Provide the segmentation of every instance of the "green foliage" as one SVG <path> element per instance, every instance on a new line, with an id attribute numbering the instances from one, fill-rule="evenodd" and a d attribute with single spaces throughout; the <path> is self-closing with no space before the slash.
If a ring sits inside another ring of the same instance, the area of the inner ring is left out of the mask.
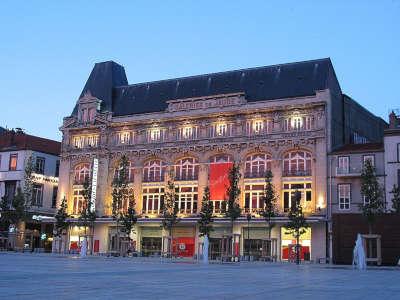
<path id="1" fill-rule="evenodd" d="M 33 184 L 32 173 L 34 172 L 35 168 L 32 155 L 30 156 L 26 159 L 25 164 L 24 176 L 23 193 L 25 201 L 26 211 L 30 207 L 32 198 Z"/>
<path id="2" fill-rule="evenodd" d="M 265 177 L 265 188 L 261 199 L 263 204 L 263 209 L 261 213 L 264 218 L 268 224 L 269 230 L 269 235 L 271 234 L 271 230 L 274 226 L 274 224 L 272 220 L 272 218 L 276 216 L 277 212 L 277 198 L 275 188 L 272 182 L 273 178 L 273 174 L 270 170 L 266 172 Z"/>
<path id="3" fill-rule="evenodd" d="M 82 195 L 84 199 L 82 210 L 80 214 L 79 218 L 83 226 L 87 227 L 91 224 L 92 228 L 97 217 L 96 212 L 95 210 L 92 210 L 93 203 L 92 202 L 91 195 L 92 187 L 90 183 L 89 179 L 86 179 L 83 184 L 83 191 Z"/>
<path id="4" fill-rule="evenodd" d="M 393 194 L 392 203 L 392 212 L 398 214 L 400 214 L 400 189 L 398 186 L 394 185 L 392 191 L 389 193 Z"/>
<path id="5" fill-rule="evenodd" d="M 118 221 L 120 219 L 123 206 L 124 203 L 129 203 L 134 200 L 132 199 L 133 191 L 129 186 L 129 160 L 124 154 L 119 161 L 117 169 L 112 185 L 112 215 L 114 219 Z"/>
<path id="6" fill-rule="evenodd" d="M 365 202 L 359 205 L 360 209 L 361 210 L 369 225 L 370 234 L 372 232 L 372 224 L 375 222 L 376 216 L 384 212 L 384 207 L 383 192 L 381 187 L 378 181 L 375 173 L 375 169 L 370 160 L 366 160 L 362 171 L 361 178 L 361 193 L 364 198 L 365 196 Z"/>
<path id="7" fill-rule="evenodd" d="M 65 195 L 64 198 L 63 198 L 60 206 L 55 216 L 56 222 L 55 227 L 58 236 L 61 236 L 63 231 L 67 229 L 68 229 L 69 224 L 67 221 L 67 220 L 69 217 L 67 210 L 67 201 Z"/>
<path id="8" fill-rule="evenodd" d="M 178 195 L 175 190 L 175 186 L 173 181 L 171 180 L 169 181 L 168 182 L 167 187 L 164 194 L 164 202 L 162 208 L 162 225 L 165 229 L 169 230 L 171 236 L 173 226 L 179 222 L 178 213 Z M 172 176 L 171 174 L 170 179 L 174 178 L 173 174 Z"/>
<path id="9" fill-rule="evenodd" d="M 233 224 L 236 219 L 240 217 L 241 213 L 241 209 L 238 202 L 241 191 L 239 187 L 239 182 L 241 175 L 239 171 L 239 164 L 234 163 L 232 167 L 229 171 L 228 178 L 229 176 L 229 185 L 227 188 L 227 195 L 228 199 L 223 202 L 222 208 L 225 216 L 231 220 L 231 227 L 233 232 Z"/>
<path id="10" fill-rule="evenodd" d="M 205 235 L 209 236 L 209 235 L 213 230 L 212 224 L 213 220 L 213 204 L 211 200 L 210 202 L 210 191 L 208 186 L 204 188 L 204 194 L 202 200 L 202 205 L 200 213 L 200 218 L 198 222 L 199 226 L 200 237 L 201 236 L 205 236 Z"/>
<path id="11" fill-rule="evenodd" d="M 20 187 L 18 187 L 16 194 L 12 199 L 11 204 L 7 201 L 6 197 L 3 197 L 1 203 L 1 222 L 4 226 L 12 224 L 16 225 L 20 222 L 28 219 L 30 215 L 27 211 L 25 198 L 23 193 Z"/>
<path id="12" fill-rule="evenodd" d="M 128 238 L 130 238 L 130 231 L 131 233 L 133 227 L 136 223 L 137 221 L 137 217 L 135 209 L 135 202 L 133 197 L 133 200 L 130 201 L 129 204 L 127 211 L 128 212 L 122 212 L 120 217 L 122 226 Z"/>

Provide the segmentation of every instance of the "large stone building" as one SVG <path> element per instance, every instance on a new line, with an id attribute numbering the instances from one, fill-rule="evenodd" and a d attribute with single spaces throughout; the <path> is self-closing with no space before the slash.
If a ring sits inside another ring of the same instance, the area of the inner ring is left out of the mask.
<path id="1" fill-rule="evenodd" d="M 59 159 L 61 144 L 60 142 L 26 134 L 21 131 L 5 130 L 0 135 L 0 198 L 4 198 L 10 206 L 18 188 L 23 189 L 26 177 L 25 170 L 30 157 L 32 160 L 33 172 L 32 174 L 33 184 L 31 201 L 28 201 L 29 206 L 28 210 L 31 216 L 35 215 L 40 216 L 50 217 L 54 216 L 56 209 L 58 186 Z M 12 232 L 15 236 L 6 232 L 8 228 L 4 228 L 0 229 L 3 241 L 7 241 L 7 245 L 3 243 L 2 247 L 21 248 L 47 248 L 50 252 L 51 248 L 51 241 L 46 238 L 52 235 L 52 224 L 41 223 L 34 219 L 30 219 L 22 223 L 16 232 Z"/>
<path id="2" fill-rule="evenodd" d="M 272 237 L 278 240 L 278 259 L 288 259 L 294 240 L 284 228 L 294 192 L 299 190 L 310 227 L 301 238 L 302 258 L 316 260 L 330 256 L 327 245 L 329 233 L 327 195 L 328 153 L 350 142 L 381 142 L 384 122 L 367 111 L 349 97 L 342 93 L 330 59 L 315 60 L 135 84 L 129 86 L 123 66 L 111 61 L 96 64 L 70 116 L 65 117 L 61 129 L 63 135 L 60 174 L 59 201 L 65 196 L 68 201 L 69 213 L 77 217 L 82 206 L 82 181 L 91 177 L 96 193 L 95 209 L 99 217 L 95 222 L 93 248 L 94 252 L 108 252 L 115 248 L 116 228 L 111 216 L 111 186 L 119 158 L 124 154 L 130 159 L 130 179 L 140 217 L 132 234 L 137 250 L 144 254 L 157 254 L 161 252 L 162 237 L 167 234 L 161 227 L 160 212 L 169 171 L 173 171 L 179 195 L 179 211 L 180 221 L 172 233 L 178 243 L 180 256 L 196 255 L 199 241 L 197 221 L 204 189 L 209 184 L 215 212 L 214 230 L 211 235 L 211 255 L 218 256 L 221 236 L 230 233 L 229 221 L 221 215 L 220 210 L 225 196 L 224 177 L 232 162 L 238 162 L 242 176 L 240 180 L 242 216 L 234 223 L 234 233 L 238 234 L 241 255 L 249 251 L 258 257 L 262 242 L 267 234 L 267 224 L 258 212 L 263 207 L 260 198 L 264 185 L 265 170 L 272 170 L 274 177 L 273 181 L 278 195 L 279 216 L 274 219 L 275 225 L 272 229 Z M 85 233 L 77 221 L 69 228 L 68 247 L 75 248 Z M 246 214 L 252 214 L 251 221 L 247 221 Z"/>

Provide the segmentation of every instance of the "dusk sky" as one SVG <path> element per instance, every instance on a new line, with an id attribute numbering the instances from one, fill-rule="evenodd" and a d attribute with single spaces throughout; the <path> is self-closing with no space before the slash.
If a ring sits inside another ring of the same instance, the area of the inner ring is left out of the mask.
<path id="1" fill-rule="evenodd" d="M 400 0 L 385 1 L 331 1 L 327 4 L 321 4 L 314 1 L 89 1 L 0 1 L 0 126 L 11 128 L 22 127 L 27 133 L 57 140 L 61 139 L 59 128 L 64 117 L 70 114 L 94 64 L 106 60 L 114 60 L 124 66 L 130 83 L 149 81 L 244 68 L 330 57 L 332 61 L 343 92 L 349 95 L 372 112 L 386 120 L 389 110 L 400 107 L 398 92 L 400 85 Z"/>

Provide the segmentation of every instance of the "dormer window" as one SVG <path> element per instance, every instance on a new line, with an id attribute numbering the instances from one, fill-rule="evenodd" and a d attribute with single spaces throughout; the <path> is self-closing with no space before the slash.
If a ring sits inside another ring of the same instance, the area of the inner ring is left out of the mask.
<path id="1" fill-rule="evenodd" d="M 102 101 L 91 95 L 90 91 L 87 91 L 84 95 L 83 97 L 78 100 L 78 118 L 80 122 L 85 123 L 89 123 L 87 122 L 93 123 L 95 119 L 97 113 L 100 109 L 101 102 Z"/>

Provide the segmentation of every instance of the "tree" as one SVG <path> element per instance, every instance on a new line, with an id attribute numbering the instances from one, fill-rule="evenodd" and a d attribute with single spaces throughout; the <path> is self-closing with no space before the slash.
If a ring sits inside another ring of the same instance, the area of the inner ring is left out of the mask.
<path id="1" fill-rule="evenodd" d="M 33 161 L 33 156 L 28 156 L 25 162 L 24 178 L 23 193 L 25 200 L 26 204 L 25 205 L 25 209 L 27 212 L 31 205 L 32 201 L 33 182 L 32 173 L 35 171 L 35 167 Z"/>
<path id="2" fill-rule="evenodd" d="M 263 194 L 261 199 L 263 204 L 263 209 L 261 213 L 268 225 L 268 238 L 271 238 L 271 231 L 274 226 L 274 224 L 272 220 L 272 218 L 276 216 L 277 208 L 276 206 L 277 198 L 276 194 L 275 189 L 272 182 L 273 176 L 272 172 L 270 170 L 266 172 L 265 177 L 265 186 Z"/>
<path id="3" fill-rule="evenodd" d="M 226 217 L 230 219 L 231 223 L 231 231 L 233 236 L 233 228 L 234 222 L 241 214 L 241 209 L 238 202 L 239 196 L 241 192 L 239 186 L 239 182 L 241 175 L 239 171 L 239 164 L 234 163 L 229 171 L 228 177 L 229 179 L 229 185 L 227 188 L 227 195 L 228 199 L 223 202 L 223 211 Z"/>
<path id="4" fill-rule="evenodd" d="M 80 214 L 79 218 L 81 222 L 85 229 L 85 238 L 87 242 L 87 227 L 90 227 L 92 232 L 92 236 L 93 236 L 94 230 L 94 223 L 97 217 L 96 212 L 93 208 L 94 204 L 91 198 L 92 187 L 88 178 L 86 178 L 83 184 L 83 190 L 82 194 L 84 201 Z M 92 248 L 91 246 L 91 250 L 92 252 Z"/>
<path id="5" fill-rule="evenodd" d="M 130 234 L 134 225 L 135 225 L 137 221 L 137 217 L 135 209 L 135 202 L 133 198 L 129 203 L 129 204 L 128 208 L 126 212 L 121 213 L 121 222 L 126 235 L 130 241 Z"/>
<path id="6" fill-rule="evenodd" d="M 400 189 L 398 186 L 394 185 L 392 190 L 393 191 L 389 192 L 393 194 L 392 203 L 392 212 L 398 214 L 400 214 Z"/>
<path id="7" fill-rule="evenodd" d="M 296 190 L 293 198 L 292 199 L 293 201 L 288 214 L 289 221 L 286 225 L 287 230 L 286 234 L 291 234 L 296 240 L 296 264 L 300 264 L 300 246 L 299 241 L 301 236 L 306 232 L 306 228 L 310 226 L 307 223 L 306 219 L 302 210 L 301 201 L 301 193 Z"/>
<path id="8" fill-rule="evenodd" d="M 361 178 L 361 193 L 364 198 L 364 203 L 360 204 L 359 206 L 363 214 L 367 221 L 369 229 L 369 233 L 372 234 L 372 227 L 376 219 L 376 216 L 384 212 L 384 207 L 383 192 L 381 187 L 378 181 L 375 173 L 375 169 L 370 160 L 366 160 L 362 171 Z"/>
<path id="9" fill-rule="evenodd" d="M 167 187 L 164 193 L 164 202 L 162 206 L 162 225 L 164 229 L 168 230 L 171 241 L 171 251 L 173 244 L 173 236 L 172 232 L 173 226 L 179 222 L 178 213 L 178 195 L 175 190 L 175 186 L 172 180 L 175 177 L 171 173 L 169 177 L 170 179 L 168 182 Z"/>
<path id="10" fill-rule="evenodd" d="M 213 230 L 212 224 L 213 220 L 213 204 L 211 200 L 210 202 L 210 191 L 208 186 L 204 188 L 204 194 L 202 200 L 202 205 L 200 213 L 200 218 L 198 222 L 199 226 L 200 237 L 201 236 L 209 236 L 209 235 Z"/>
<path id="11" fill-rule="evenodd" d="M 62 200 L 61 204 L 55 215 L 56 223 L 55 222 L 56 235 L 61 238 L 64 231 L 68 229 L 69 224 L 67 220 L 69 217 L 69 215 L 67 211 L 67 201 L 65 195 Z M 61 252 L 61 241 L 60 239 L 59 248 L 59 252 Z"/>
<path id="12" fill-rule="evenodd" d="M 119 250 L 119 236 L 120 232 L 119 223 L 124 219 L 129 223 L 136 217 L 136 213 L 134 209 L 135 202 L 133 193 L 133 189 L 129 185 L 129 161 L 125 154 L 120 159 L 118 163 L 114 178 L 112 184 L 112 218 L 116 221 L 117 231 L 117 246 Z M 129 207 L 125 215 L 124 213 L 124 204 L 128 204 Z M 129 213 L 129 208 L 132 210 Z M 132 212 L 134 215 L 132 216 Z"/>

